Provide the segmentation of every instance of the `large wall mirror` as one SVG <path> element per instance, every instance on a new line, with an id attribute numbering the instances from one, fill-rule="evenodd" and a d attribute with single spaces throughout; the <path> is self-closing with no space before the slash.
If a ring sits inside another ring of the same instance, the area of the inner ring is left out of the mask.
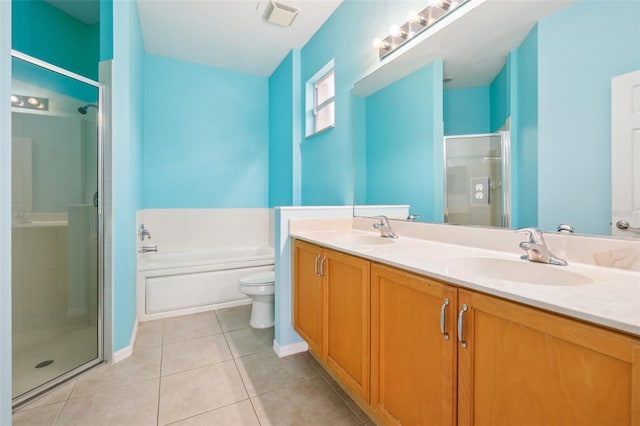
<path id="1" fill-rule="evenodd" d="M 617 230 L 615 223 L 623 219 L 640 228 L 640 38 L 640 1 L 474 1 L 460 8 L 461 17 L 437 32 L 406 47 L 353 87 L 359 108 L 355 115 L 355 167 L 354 198 L 356 205 L 407 205 L 418 221 L 511 227 L 535 226 L 554 233 L 559 224 L 569 224 L 580 234 L 640 237 L 638 232 Z M 489 207 L 501 209 L 500 213 L 488 213 Z"/>

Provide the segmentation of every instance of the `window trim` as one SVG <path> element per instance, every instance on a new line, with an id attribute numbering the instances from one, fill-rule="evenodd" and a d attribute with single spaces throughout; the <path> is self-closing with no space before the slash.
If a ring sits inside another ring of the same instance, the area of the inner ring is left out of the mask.
<path id="1" fill-rule="evenodd" d="M 307 102 L 306 100 L 307 108 L 306 133 L 305 137 L 307 138 L 323 132 L 335 127 L 335 70 L 333 58 L 332 60 L 315 73 L 313 77 L 307 81 Z M 334 88 L 333 95 L 322 102 L 318 104 L 318 86 L 332 75 L 334 79 L 333 88 Z M 318 123 L 317 118 L 318 114 L 322 109 L 327 108 L 331 103 L 334 106 L 333 119 L 330 124 L 322 128 L 318 128 Z"/>

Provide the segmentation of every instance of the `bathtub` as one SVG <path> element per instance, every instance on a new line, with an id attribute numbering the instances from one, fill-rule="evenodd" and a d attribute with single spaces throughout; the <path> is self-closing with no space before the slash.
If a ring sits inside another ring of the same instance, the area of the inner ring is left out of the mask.
<path id="1" fill-rule="evenodd" d="M 274 250 L 270 247 L 229 247 L 200 250 L 175 251 L 139 254 L 137 272 L 138 302 L 138 320 L 143 321 L 200 312 L 251 303 L 251 299 L 238 291 L 238 279 L 252 273 L 274 270 Z"/>

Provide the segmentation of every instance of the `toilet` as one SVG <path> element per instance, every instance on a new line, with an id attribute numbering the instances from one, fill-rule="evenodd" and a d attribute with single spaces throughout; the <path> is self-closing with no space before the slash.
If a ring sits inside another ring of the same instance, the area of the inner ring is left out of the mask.
<path id="1" fill-rule="evenodd" d="M 239 291 L 248 296 L 253 300 L 250 320 L 250 326 L 258 329 L 268 328 L 274 326 L 274 304 L 275 282 L 275 271 L 266 271 L 245 276 L 239 279 Z"/>

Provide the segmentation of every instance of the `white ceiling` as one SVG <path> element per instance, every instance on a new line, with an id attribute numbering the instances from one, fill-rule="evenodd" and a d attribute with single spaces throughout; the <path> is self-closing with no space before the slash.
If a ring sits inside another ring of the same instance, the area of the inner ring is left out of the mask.
<path id="1" fill-rule="evenodd" d="M 300 12 L 290 28 L 280 27 L 263 21 L 262 17 L 267 1 L 247 0 L 136 0 L 139 14 L 145 51 L 151 54 L 263 76 L 269 76 L 291 49 L 302 48 L 342 2 L 342 0 L 284 0 L 285 4 L 300 8 Z"/>
<path id="2" fill-rule="evenodd" d="M 567 6 L 577 0 L 473 0 L 433 26 L 397 51 L 390 55 L 369 71 L 365 77 L 354 84 L 354 95 L 367 96 L 388 85 L 410 74 L 425 65 L 439 59 L 444 61 L 444 77 L 452 78 L 451 82 L 445 83 L 444 89 L 454 89 L 484 86 L 491 83 L 503 66 L 510 51 L 519 46 L 538 20 Z"/>

